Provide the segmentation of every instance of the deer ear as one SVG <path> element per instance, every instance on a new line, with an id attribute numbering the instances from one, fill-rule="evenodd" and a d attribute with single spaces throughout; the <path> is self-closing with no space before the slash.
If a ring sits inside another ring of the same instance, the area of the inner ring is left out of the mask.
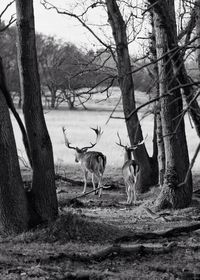
<path id="1" fill-rule="evenodd" d="M 139 172 L 140 168 L 138 164 L 136 164 L 135 171 L 136 174 Z"/>
<path id="2" fill-rule="evenodd" d="M 87 152 L 88 148 L 82 148 L 81 151 L 83 152 Z"/>
<path id="3" fill-rule="evenodd" d="M 139 171 L 139 169 L 140 169 L 138 164 L 136 163 L 134 163 L 134 175 L 136 176 Z"/>

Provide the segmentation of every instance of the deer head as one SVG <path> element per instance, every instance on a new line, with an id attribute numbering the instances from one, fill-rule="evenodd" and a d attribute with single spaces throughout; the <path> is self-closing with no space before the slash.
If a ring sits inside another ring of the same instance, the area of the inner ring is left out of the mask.
<path id="1" fill-rule="evenodd" d="M 127 160 L 131 160 L 132 158 L 132 152 L 138 148 L 138 146 L 142 145 L 143 144 L 145 140 L 144 139 L 136 144 L 131 146 L 126 145 L 122 144 L 120 136 L 118 132 L 117 133 L 117 137 L 118 135 L 119 142 L 116 142 L 117 145 L 123 148 L 124 148 L 125 152 L 125 161 Z"/>
<path id="2" fill-rule="evenodd" d="M 94 143 L 90 142 L 90 146 L 85 146 L 81 148 L 76 147 L 71 145 L 71 144 L 68 139 L 65 132 L 66 130 L 63 126 L 62 128 L 63 132 L 65 141 L 65 145 L 70 149 L 74 149 L 75 151 L 75 161 L 78 162 L 79 162 L 82 157 L 87 151 L 87 150 L 92 148 L 98 143 L 101 136 L 103 132 L 102 132 L 101 128 L 97 126 L 97 128 L 90 128 L 95 132 L 96 136 L 96 141 Z"/>

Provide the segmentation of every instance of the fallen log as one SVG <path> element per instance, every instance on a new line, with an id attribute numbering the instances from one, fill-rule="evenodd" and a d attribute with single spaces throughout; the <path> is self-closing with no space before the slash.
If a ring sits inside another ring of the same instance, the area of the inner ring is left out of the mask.
<path id="1" fill-rule="evenodd" d="M 68 178 L 65 176 L 59 175 L 61 174 L 56 174 L 55 176 L 55 180 L 61 180 L 65 182 L 67 182 L 73 185 L 79 186 L 83 186 L 83 181 L 75 180 Z M 110 185 L 109 183 L 104 184 L 105 189 L 116 189 L 116 191 L 119 187 L 117 183 L 113 183 L 113 181 Z M 92 182 L 88 182 L 87 184 L 89 187 L 93 187 Z"/>

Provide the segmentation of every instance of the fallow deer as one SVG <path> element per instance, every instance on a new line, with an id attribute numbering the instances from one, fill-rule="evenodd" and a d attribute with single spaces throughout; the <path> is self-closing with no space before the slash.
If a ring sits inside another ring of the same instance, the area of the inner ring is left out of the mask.
<path id="1" fill-rule="evenodd" d="M 94 147 L 98 142 L 100 138 L 102 133 L 101 128 L 96 127 L 98 128 L 97 129 L 91 128 L 96 134 L 96 142 L 94 143 L 89 143 L 92 145 L 81 148 L 75 147 L 70 145 L 70 143 L 65 133 L 66 129 L 64 127 L 62 128 L 63 132 L 65 141 L 65 145 L 70 149 L 74 149 L 75 151 L 75 162 L 80 162 L 84 175 L 84 184 L 83 193 L 87 192 L 86 191 L 87 184 L 88 172 L 90 172 L 92 176 L 92 180 L 93 188 L 95 192 L 95 194 L 97 194 L 96 192 L 95 179 L 97 179 L 98 185 L 98 191 L 99 197 L 101 196 L 102 192 L 102 179 L 106 164 L 106 156 L 100 152 L 96 151 L 88 151 L 88 149 L 90 149 Z"/>
<path id="2" fill-rule="evenodd" d="M 124 163 L 122 167 L 122 174 L 124 181 L 125 186 L 126 188 L 127 200 L 127 204 L 132 204 L 134 199 L 134 205 L 136 202 L 136 190 L 135 186 L 136 184 L 137 178 L 139 171 L 139 166 L 138 162 L 132 159 L 132 151 L 136 149 L 138 145 L 142 144 L 142 142 L 134 146 L 130 147 L 127 145 L 123 145 L 121 142 L 121 140 L 119 134 L 117 134 L 117 135 L 119 139 L 119 143 L 115 143 L 124 149 Z"/>

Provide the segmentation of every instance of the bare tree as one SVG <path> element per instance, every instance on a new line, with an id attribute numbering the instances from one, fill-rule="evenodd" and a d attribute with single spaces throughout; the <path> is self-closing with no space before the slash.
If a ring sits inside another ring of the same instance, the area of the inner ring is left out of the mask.
<path id="1" fill-rule="evenodd" d="M 55 9 L 59 14 L 63 14 L 77 19 L 107 50 L 109 50 L 116 64 L 118 73 L 118 80 L 122 95 L 123 106 L 125 119 L 129 137 L 130 139 L 131 145 L 137 144 L 137 142 L 141 142 L 143 139 L 142 131 L 140 125 L 137 114 L 130 115 L 131 111 L 135 109 L 134 82 L 133 84 L 131 63 L 128 48 L 128 41 L 126 33 L 127 29 L 127 25 L 123 18 L 116 0 L 109 0 L 104 3 L 102 2 L 89 3 L 87 8 L 84 4 L 85 9 L 82 13 L 76 14 L 64 9 L 63 10 L 59 9 L 52 4 L 45 0 L 41 2 L 48 9 Z M 152 185 L 156 184 L 158 180 L 157 159 L 156 153 L 154 153 L 154 157 L 150 158 L 147 152 L 145 145 L 141 145 L 134 153 L 134 157 L 139 163 L 141 168 L 139 174 L 136 187 L 138 192 L 144 192 Z M 106 7 L 110 25 L 112 29 L 112 32 L 115 43 L 115 45 L 108 44 L 93 31 L 92 27 L 85 22 L 85 16 L 88 10 L 100 7 L 100 6 Z"/>
<path id="2" fill-rule="evenodd" d="M 156 39 L 156 50 L 158 62 L 159 82 L 159 89 L 161 100 L 161 118 L 165 152 L 165 175 L 163 188 L 156 202 L 156 205 L 158 209 L 166 207 L 180 208 L 188 206 L 190 204 L 192 195 L 192 178 L 190 173 L 190 179 L 182 187 L 178 187 L 179 183 L 183 182 L 187 173 L 189 166 L 189 159 L 186 140 L 185 131 L 184 120 L 182 116 L 183 108 L 181 93 L 179 88 L 175 89 L 178 84 L 176 79 L 174 79 L 173 69 L 173 65 L 169 55 L 167 55 L 168 49 L 168 44 L 166 31 L 163 25 L 163 20 L 155 9 L 153 14 Z M 167 5 L 169 14 L 173 13 L 174 1 L 164 1 Z M 172 88 L 175 88 L 170 95 L 166 93 Z"/>
<path id="3" fill-rule="evenodd" d="M 38 70 L 36 51 L 33 4 L 33 0 L 24 1 L 16 0 L 17 18 L 18 44 L 18 58 L 20 78 L 20 83 L 23 99 L 23 110 L 25 121 L 31 152 L 33 173 L 32 184 L 32 188 L 29 196 L 32 207 L 37 214 L 39 218 L 38 222 L 44 222 L 53 220 L 57 217 L 58 211 L 55 182 L 55 178 L 53 156 L 51 141 L 47 129 L 43 113 L 41 98 L 40 81 Z"/>
<path id="4" fill-rule="evenodd" d="M 0 208 L 0 231 L 7 234 L 15 232 L 16 233 L 24 231 L 28 229 L 28 225 L 29 217 L 26 197 L 25 192 L 22 181 L 17 154 L 17 150 L 8 108 L 2 83 L 5 84 L 5 78 L 2 74 L 4 73 L 3 68 L 2 61 L 0 61 L 0 155 L 1 159 L 0 164 L 0 195 L 1 199 Z"/>

